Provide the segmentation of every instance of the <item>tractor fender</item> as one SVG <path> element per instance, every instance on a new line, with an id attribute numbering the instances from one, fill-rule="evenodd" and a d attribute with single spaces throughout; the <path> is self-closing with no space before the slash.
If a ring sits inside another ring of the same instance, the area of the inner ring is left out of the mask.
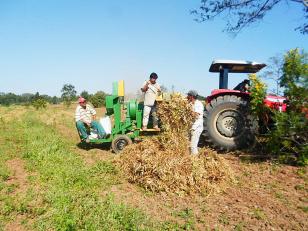
<path id="1" fill-rule="evenodd" d="M 216 89 L 211 92 L 211 95 L 206 98 L 206 103 L 210 103 L 213 99 L 218 97 L 221 96 L 229 95 L 232 96 L 232 95 L 246 99 L 248 99 L 250 95 L 250 93 L 246 92 L 242 92 L 237 90 L 223 89 Z"/>

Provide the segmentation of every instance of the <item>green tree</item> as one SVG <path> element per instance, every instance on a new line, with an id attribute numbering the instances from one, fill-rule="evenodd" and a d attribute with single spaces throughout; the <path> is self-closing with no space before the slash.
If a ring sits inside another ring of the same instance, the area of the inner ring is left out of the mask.
<path id="1" fill-rule="evenodd" d="M 308 17 L 308 7 L 305 5 L 303 0 L 201 0 L 199 8 L 191 11 L 191 13 L 197 16 L 196 21 L 201 22 L 208 21 L 218 17 L 222 17 L 226 22 L 226 26 L 224 30 L 225 31 L 232 34 L 238 34 L 242 29 L 260 21 L 275 7 L 279 4 L 287 4 L 290 6 L 302 5 L 303 17 L 303 24 L 298 26 L 295 30 L 299 30 L 301 33 L 306 34 L 308 33 L 308 25 L 307 21 Z"/>
<path id="2" fill-rule="evenodd" d="M 69 107 L 71 105 L 72 101 L 76 99 L 76 93 L 77 93 L 74 86 L 70 84 L 65 84 L 62 89 L 62 91 L 61 89 L 62 94 L 61 96 L 62 100 L 67 107 Z"/>
<path id="3" fill-rule="evenodd" d="M 0 104 L 7 106 L 14 104 L 18 104 L 19 102 L 20 97 L 17 95 L 13 93 L 7 93 L 0 96 Z"/>
<path id="4" fill-rule="evenodd" d="M 266 92 L 267 88 L 266 86 L 260 79 L 256 74 L 251 74 L 250 73 L 249 78 L 251 82 L 251 89 L 250 87 L 251 98 L 250 103 L 252 112 L 258 117 L 263 117 L 263 114 L 266 113 L 266 108 L 264 105 L 264 99 L 266 96 Z"/>
<path id="5" fill-rule="evenodd" d="M 45 103 L 51 103 L 55 104 L 60 102 L 60 99 L 57 97 L 56 96 L 52 97 L 48 95 L 40 95 L 39 92 L 34 93 L 36 94 L 28 93 L 24 93 L 20 95 L 17 95 L 13 93 L 0 93 L 0 104 L 3 105 L 8 105 L 6 106 L 13 104 L 24 105 L 29 106 L 35 101 L 39 99 L 43 99 L 47 102 Z"/>
<path id="6" fill-rule="evenodd" d="M 91 96 L 92 95 L 87 92 L 88 91 L 83 90 L 80 94 L 80 96 L 86 99 L 87 100 L 89 100 Z"/>
<path id="7" fill-rule="evenodd" d="M 280 83 L 281 86 L 285 88 L 285 95 L 287 96 L 291 103 L 290 105 L 292 110 L 299 112 L 301 112 L 303 107 L 307 107 L 306 103 L 308 102 L 308 54 L 304 50 L 300 51 L 299 49 L 295 49 L 288 51 L 284 58 L 283 73 Z"/>
<path id="8" fill-rule="evenodd" d="M 102 91 L 100 91 L 96 92 L 92 97 L 91 95 L 90 101 L 93 105 L 93 106 L 97 108 L 97 107 L 101 107 L 105 105 L 105 99 L 107 94 L 106 93 Z"/>
<path id="9" fill-rule="evenodd" d="M 37 110 L 44 108 L 48 107 L 47 106 L 47 102 L 46 100 L 42 98 L 37 98 L 39 99 L 35 99 L 32 103 L 32 106 Z"/>
<path id="10" fill-rule="evenodd" d="M 280 83 L 285 89 L 285 95 L 289 100 L 289 110 L 285 113 L 276 112 L 274 118 L 277 127 L 269 134 L 269 141 L 267 144 L 268 150 L 273 154 L 278 156 L 281 161 L 285 162 L 303 165 L 308 165 L 308 111 L 306 111 L 308 108 L 307 101 L 308 103 L 308 66 L 307 53 L 298 49 L 288 51 L 284 56 L 283 73 Z"/>
<path id="11" fill-rule="evenodd" d="M 53 96 L 51 99 L 51 103 L 53 104 L 57 104 L 61 101 L 60 100 L 57 96 Z"/>
<path id="12" fill-rule="evenodd" d="M 31 101 L 34 101 L 41 98 L 40 94 L 38 93 L 40 92 L 36 92 L 31 99 Z"/>
<path id="13" fill-rule="evenodd" d="M 40 109 L 48 107 L 47 106 L 47 102 L 45 98 L 38 93 L 40 92 L 36 92 L 35 96 L 34 94 L 33 97 L 31 99 L 31 104 L 36 110 Z"/>
<path id="14" fill-rule="evenodd" d="M 29 93 L 24 93 L 20 96 L 21 98 L 21 103 L 28 104 L 30 104 L 34 96 L 33 94 Z"/>

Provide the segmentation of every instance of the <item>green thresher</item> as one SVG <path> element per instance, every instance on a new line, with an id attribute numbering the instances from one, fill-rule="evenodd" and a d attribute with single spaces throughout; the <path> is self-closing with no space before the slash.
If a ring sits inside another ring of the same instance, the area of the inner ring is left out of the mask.
<path id="1" fill-rule="evenodd" d="M 118 82 L 113 82 L 113 90 L 112 95 L 106 97 L 106 116 L 113 116 L 113 124 L 111 134 L 105 138 L 101 139 L 91 139 L 90 142 L 98 144 L 103 143 L 111 143 L 111 146 L 114 152 L 117 153 L 124 149 L 124 147 L 132 143 L 133 140 L 140 136 L 141 129 L 142 125 L 143 109 L 143 103 L 138 103 L 136 99 L 124 102 L 124 81 L 122 80 Z"/>

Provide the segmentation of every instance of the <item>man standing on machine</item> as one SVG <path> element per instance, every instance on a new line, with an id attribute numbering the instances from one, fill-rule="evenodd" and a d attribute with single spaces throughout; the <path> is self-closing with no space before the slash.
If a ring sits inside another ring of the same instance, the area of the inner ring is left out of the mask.
<path id="1" fill-rule="evenodd" d="M 144 100 L 143 121 L 143 125 L 142 130 L 146 130 L 147 128 L 150 114 L 152 115 L 153 121 L 153 127 L 155 130 L 159 130 L 158 123 L 158 121 L 156 113 L 156 98 L 159 94 L 161 91 L 159 84 L 156 81 L 158 77 L 156 73 L 152 72 L 150 76 L 150 79 L 144 83 L 141 89 L 141 90 L 144 94 Z"/>

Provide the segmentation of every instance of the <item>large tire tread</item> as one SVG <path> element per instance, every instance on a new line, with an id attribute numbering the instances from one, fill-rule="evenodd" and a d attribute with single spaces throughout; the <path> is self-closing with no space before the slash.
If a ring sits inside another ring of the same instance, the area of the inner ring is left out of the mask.
<path id="1" fill-rule="evenodd" d="M 241 97 L 234 95 L 226 95 L 224 96 L 220 96 L 213 99 L 210 103 L 206 105 L 206 108 L 204 114 L 204 127 L 203 136 L 205 143 L 217 150 L 224 151 L 229 151 L 237 149 L 247 148 L 248 146 L 252 146 L 255 140 L 255 135 L 258 129 L 258 123 L 256 119 L 251 114 L 249 108 L 249 104 L 248 100 L 244 99 Z M 242 115 L 245 121 L 243 133 L 238 139 L 234 139 L 234 142 L 231 142 L 230 139 L 224 143 L 224 138 L 220 139 L 220 135 L 215 135 L 215 132 L 218 134 L 217 129 L 214 133 L 214 131 L 210 131 L 214 125 L 208 124 L 208 120 L 213 120 L 212 116 L 219 113 L 217 107 L 221 108 L 235 107 L 235 104 L 238 108 L 237 111 Z"/>

